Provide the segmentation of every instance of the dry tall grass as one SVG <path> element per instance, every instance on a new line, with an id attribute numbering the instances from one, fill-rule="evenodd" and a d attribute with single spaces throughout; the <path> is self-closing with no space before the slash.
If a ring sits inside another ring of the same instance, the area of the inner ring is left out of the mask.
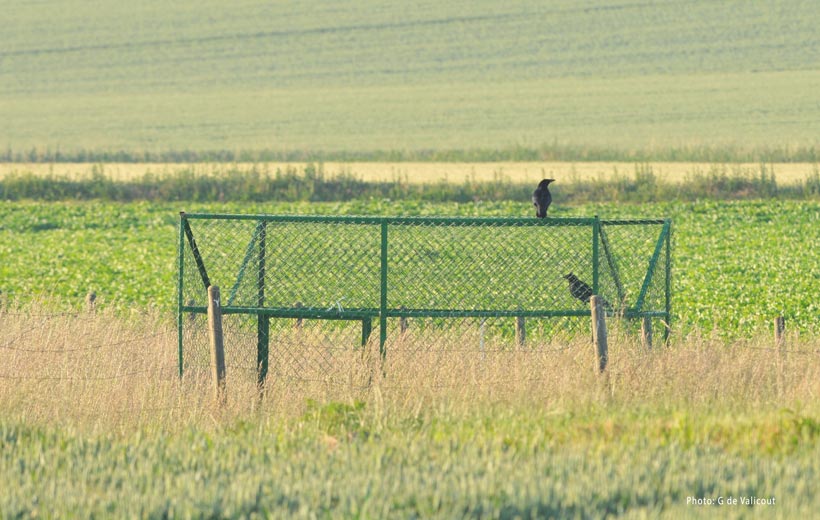
<path id="1" fill-rule="evenodd" d="M 633 162 L 561 162 L 553 161 L 531 162 L 410 162 L 323 162 L 323 170 L 330 176 L 346 173 L 368 182 L 389 182 L 398 180 L 411 183 L 435 183 L 445 181 L 458 183 L 466 181 L 489 182 L 499 179 L 507 179 L 511 182 L 536 184 L 543 177 L 552 177 L 566 181 L 585 181 L 612 177 L 614 173 L 632 176 L 637 166 L 650 170 L 665 182 L 678 183 L 695 174 L 705 174 L 714 169 L 725 170 L 729 174 L 736 172 L 759 172 L 761 165 L 757 163 L 720 164 L 716 163 L 668 162 L 637 163 Z M 253 168 L 274 172 L 292 169 L 302 173 L 309 163 L 220 163 L 214 164 L 180 163 L 113 163 L 104 165 L 84 163 L 0 163 L 0 179 L 13 172 L 28 173 L 43 177 L 52 176 L 79 179 L 90 177 L 95 171 L 103 173 L 115 181 L 121 182 L 137 180 L 150 173 L 159 177 L 173 175 L 182 171 L 195 171 L 201 174 L 217 174 L 235 167 L 239 171 L 249 171 Z M 766 167 L 779 184 L 794 184 L 802 182 L 816 171 L 817 165 L 813 163 L 766 163 Z"/>
<path id="2" fill-rule="evenodd" d="M 271 348 L 290 349 L 287 357 L 273 355 L 265 398 L 259 400 L 253 372 L 233 365 L 228 354 L 228 402 L 222 409 L 214 406 L 208 371 L 190 369 L 180 381 L 177 370 L 177 339 L 174 320 L 148 311 L 125 317 L 108 312 L 54 314 L 38 306 L 0 311 L 0 414 L 34 424 L 128 431 L 137 428 L 172 429 L 187 425 L 205 426 L 240 418 L 302 415 L 308 398 L 322 402 L 365 402 L 378 413 L 416 414 L 428 407 L 468 412 L 490 404 L 562 410 L 588 406 L 687 406 L 729 409 L 779 408 L 816 403 L 820 392 L 820 340 L 790 336 L 783 350 L 777 351 L 768 337 L 729 344 L 703 337 L 677 338 L 650 351 L 643 350 L 637 338 L 610 323 L 610 362 L 607 375 L 596 374 L 592 348 L 587 334 L 520 347 L 502 342 L 479 343 L 474 331 L 435 335 L 390 337 L 387 360 L 382 365 L 374 340 L 365 349 L 329 344 L 317 335 L 308 335 L 288 346 L 282 336 Z M 329 367 L 325 372 L 308 368 Z"/>

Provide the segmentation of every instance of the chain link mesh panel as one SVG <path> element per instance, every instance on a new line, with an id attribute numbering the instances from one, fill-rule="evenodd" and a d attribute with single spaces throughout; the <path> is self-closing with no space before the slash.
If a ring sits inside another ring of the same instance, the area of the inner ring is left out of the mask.
<path id="1" fill-rule="evenodd" d="M 458 222 L 436 221 L 429 223 L 422 221 L 398 224 L 389 228 L 388 273 L 388 307 L 410 309 L 528 311 L 585 309 L 584 304 L 572 298 L 563 275 L 572 272 L 592 282 L 592 250 L 593 235 L 591 226 L 583 224 L 527 226 L 517 223 L 510 225 L 466 225 Z"/>
<path id="2" fill-rule="evenodd" d="M 656 334 L 662 334 L 670 316 L 670 223 L 666 221 L 611 221 L 594 219 L 414 218 L 183 215 L 180 225 L 180 369 L 208 369 L 209 359 L 206 311 L 208 284 L 221 287 L 226 365 L 237 376 L 255 377 L 266 353 L 268 376 L 287 381 L 345 381 L 352 385 L 366 383 L 376 371 L 387 370 L 398 359 L 429 358 L 428 354 L 495 359 L 507 352 L 538 352 L 536 360 L 590 337 L 588 297 L 566 278 L 570 274 L 609 302 L 608 314 L 628 318 L 653 317 Z M 640 320 L 628 320 L 627 327 L 640 328 Z"/>

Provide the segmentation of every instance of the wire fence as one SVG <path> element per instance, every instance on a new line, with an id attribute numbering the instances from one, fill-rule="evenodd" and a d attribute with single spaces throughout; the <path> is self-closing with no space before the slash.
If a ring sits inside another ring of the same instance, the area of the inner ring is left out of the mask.
<path id="1" fill-rule="evenodd" d="M 641 318 L 651 319 L 654 329 L 666 336 L 671 322 L 671 224 L 670 220 L 532 219 L 498 218 L 409 218 L 183 214 L 180 219 L 178 309 L 180 371 L 205 366 L 209 360 L 206 323 L 207 287 L 214 284 L 221 289 L 226 360 L 252 370 L 269 366 L 278 377 L 293 371 L 332 375 L 340 362 L 339 350 L 361 349 L 374 340 L 383 359 L 406 352 L 458 351 L 466 357 L 524 347 L 534 352 L 555 350 L 579 337 L 589 337 L 590 294 L 604 296 L 608 314 L 632 321 L 626 326 L 638 332 Z"/>
<path id="2" fill-rule="evenodd" d="M 588 338 L 577 337 L 554 341 L 533 341 L 521 346 L 501 333 L 480 335 L 481 319 L 471 319 L 478 330 L 448 320 L 455 332 L 444 334 L 439 326 L 408 325 L 403 332 L 398 322 L 388 358 L 381 358 L 375 337 L 364 345 L 356 344 L 358 332 L 349 327 L 327 328 L 337 322 L 306 320 L 299 327 L 295 318 L 280 319 L 270 330 L 272 348 L 267 390 L 275 403 L 292 401 L 297 408 L 311 398 L 327 400 L 367 398 L 377 392 L 398 399 L 409 392 L 435 395 L 457 394 L 469 398 L 480 393 L 497 400 L 508 394 L 533 396 L 580 395 L 590 392 L 592 349 Z M 0 410 L 19 410 L 52 418 L 67 417 L 122 421 L 161 416 L 179 418 L 198 413 L 203 418 L 210 412 L 210 362 L 200 359 L 180 379 L 175 357 L 177 331 L 167 325 L 122 323 L 106 315 L 25 314 L 0 311 Z M 707 379 L 716 389 L 731 384 L 764 399 L 810 390 L 820 370 L 820 349 L 815 342 L 786 337 L 782 347 L 769 347 L 759 342 L 718 345 L 705 341 L 695 348 L 687 344 L 649 351 L 630 341 L 630 332 L 615 325 L 613 349 L 608 372 L 619 392 L 650 393 L 685 384 L 699 390 Z M 236 410 L 252 409 L 258 401 L 257 368 L 242 362 L 242 356 L 228 356 L 228 379 Z M 247 321 L 235 332 L 234 348 L 254 349 L 258 338 L 253 330 L 245 330 L 255 324 L 255 316 L 238 314 L 230 317 Z"/>

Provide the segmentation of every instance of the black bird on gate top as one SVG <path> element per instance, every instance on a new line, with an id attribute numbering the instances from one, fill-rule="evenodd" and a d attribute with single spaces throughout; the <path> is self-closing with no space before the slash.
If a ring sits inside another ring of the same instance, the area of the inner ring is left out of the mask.
<path id="1" fill-rule="evenodd" d="M 551 203 L 552 199 L 548 186 L 555 179 L 543 179 L 533 193 L 532 199 L 536 209 L 536 216 L 539 218 L 545 218 L 547 214 L 547 211 Z"/>
<path id="2" fill-rule="evenodd" d="M 569 282 L 569 289 L 572 296 L 582 302 L 589 303 L 590 299 L 593 294 L 592 288 L 586 283 L 581 280 L 571 272 L 563 277 Z M 605 299 L 602 303 L 606 309 L 611 309 L 611 305 Z"/>

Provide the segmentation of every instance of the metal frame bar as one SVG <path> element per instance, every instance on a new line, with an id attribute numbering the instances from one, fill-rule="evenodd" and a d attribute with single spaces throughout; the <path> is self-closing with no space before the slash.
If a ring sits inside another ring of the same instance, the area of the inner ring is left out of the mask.
<path id="1" fill-rule="evenodd" d="M 370 216 L 295 215 L 243 214 L 196 213 L 185 213 L 185 218 L 191 220 L 201 219 L 210 220 L 249 220 L 282 223 L 297 222 L 320 223 L 337 223 L 378 225 L 385 221 L 389 224 L 398 225 L 430 225 L 495 226 L 510 226 L 514 225 L 531 227 L 544 226 L 548 227 L 553 226 L 590 225 L 597 219 L 603 225 L 645 225 L 652 224 L 661 225 L 666 223 L 668 219 L 600 219 L 596 217 L 552 217 L 545 219 L 536 219 L 528 217 L 406 217 L 390 216 L 386 217 Z"/>
<path id="2" fill-rule="evenodd" d="M 664 342 L 668 341 L 669 335 L 671 331 L 672 314 L 671 307 L 671 287 L 672 283 L 671 264 L 672 260 L 671 255 L 672 241 L 672 223 L 671 219 L 667 219 L 665 224 L 667 227 L 666 243 L 665 286 L 665 297 L 666 325 L 664 328 Z"/>
<path id="3" fill-rule="evenodd" d="M 615 283 L 618 296 L 618 306 L 623 305 L 625 297 L 623 286 L 620 279 L 620 275 L 614 258 L 612 255 L 608 238 L 604 229 L 606 226 L 600 226 L 599 230 L 601 245 L 603 249 L 606 260 Z"/>
<path id="4" fill-rule="evenodd" d="M 387 220 L 381 220 L 381 230 L 380 277 L 380 308 L 379 312 L 380 324 L 380 343 L 379 350 L 383 361 L 386 356 L 385 346 L 387 335 L 386 327 L 387 323 L 387 294 L 388 288 L 387 284 L 388 278 L 388 225 Z"/>
<path id="5" fill-rule="evenodd" d="M 643 306 L 648 289 L 651 282 L 662 250 L 666 241 L 666 237 L 669 232 L 671 224 L 671 220 L 666 220 L 660 234 L 654 251 L 648 266 L 646 275 L 639 294 L 635 307 L 638 312 L 642 311 Z"/>
<path id="6" fill-rule="evenodd" d="M 258 313 L 257 318 L 257 383 L 260 388 L 263 386 L 267 376 L 269 361 L 269 317 Z M 257 304 L 260 308 L 265 306 L 265 295 L 266 267 L 265 263 L 267 242 L 266 237 L 266 221 L 260 221 L 257 227 L 259 231 L 258 240 L 259 247 L 258 252 L 257 295 Z"/>
<path id="7" fill-rule="evenodd" d="M 373 324 L 372 318 L 361 319 L 362 325 L 362 336 L 361 345 L 364 346 L 366 345 L 369 339 L 372 332 L 372 328 Z"/>
<path id="8" fill-rule="evenodd" d="M 230 291 L 227 301 L 227 305 L 231 305 L 235 298 L 242 280 L 244 277 L 245 271 L 255 248 L 256 242 L 264 222 L 260 222 L 255 229 L 247 248 L 241 265 L 237 275 L 237 279 Z"/>
<path id="9" fill-rule="evenodd" d="M 189 243 L 195 261 L 206 292 L 211 284 L 202 258 L 198 248 L 188 221 L 187 215 L 183 213 L 181 216 L 182 227 Z"/>
<path id="10" fill-rule="evenodd" d="M 421 317 L 442 318 L 524 317 L 540 318 L 561 317 L 582 317 L 591 315 L 591 310 L 498 310 L 476 309 L 414 309 L 401 308 L 397 309 L 387 309 L 384 314 L 386 318 L 416 318 Z M 291 318 L 360 321 L 382 317 L 381 309 L 375 308 L 347 308 L 341 311 L 316 308 L 294 307 L 268 307 L 264 308 L 231 306 L 222 308 L 222 315 L 235 314 L 262 315 L 272 318 Z M 626 309 L 622 315 L 629 317 L 640 317 L 644 316 L 663 317 L 667 314 L 665 310 L 649 311 L 639 311 L 635 309 Z M 207 306 L 183 306 L 181 311 L 190 313 L 207 314 Z M 621 315 L 620 311 L 608 311 L 608 315 Z"/>
<path id="11" fill-rule="evenodd" d="M 535 219 L 526 217 L 385 217 L 351 216 L 297 215 L 265 215 L 190 213 L 185 218 L 192 220 L 198 219 L 213 220 L 250 220 L 280 223 L 300 222 L 305 223 L 337 223 L 365 225 L 380 225 L 384 223 L 391 225 L 445 225 L 498 227 L 517 226 L 533 227 L 542 226 L 584 226 L 593 224 L 596 218 L 586 217 L 564 217 L 544 219 Z M 652 221 L 621 221 L 625 223 L 663 223 L 662 219 L 656 222 Z"/>
<path id="12" fill-rule="evenodd" d="M 177 316 L 178 346 L 178 361 L 179 377 L 182 378 L 183 374 L 183 295 L 184 265 L 184 249 L 185 243 L 184 220 L 185 212 L 180 212 L 181 217 L 179 225 L 178 242 L 178 280 L 177 291 L 178 295 L 177 300 L 178 307 Z"/>
<path id="13" fill-rule="evenodd" d="M 595 295 L 599 294 L 599 243 L 600 221 L 597 215 L 596 215 L 592 224 L 592 264 L 593 270 L 592 277 L 592 290 Z"/>

